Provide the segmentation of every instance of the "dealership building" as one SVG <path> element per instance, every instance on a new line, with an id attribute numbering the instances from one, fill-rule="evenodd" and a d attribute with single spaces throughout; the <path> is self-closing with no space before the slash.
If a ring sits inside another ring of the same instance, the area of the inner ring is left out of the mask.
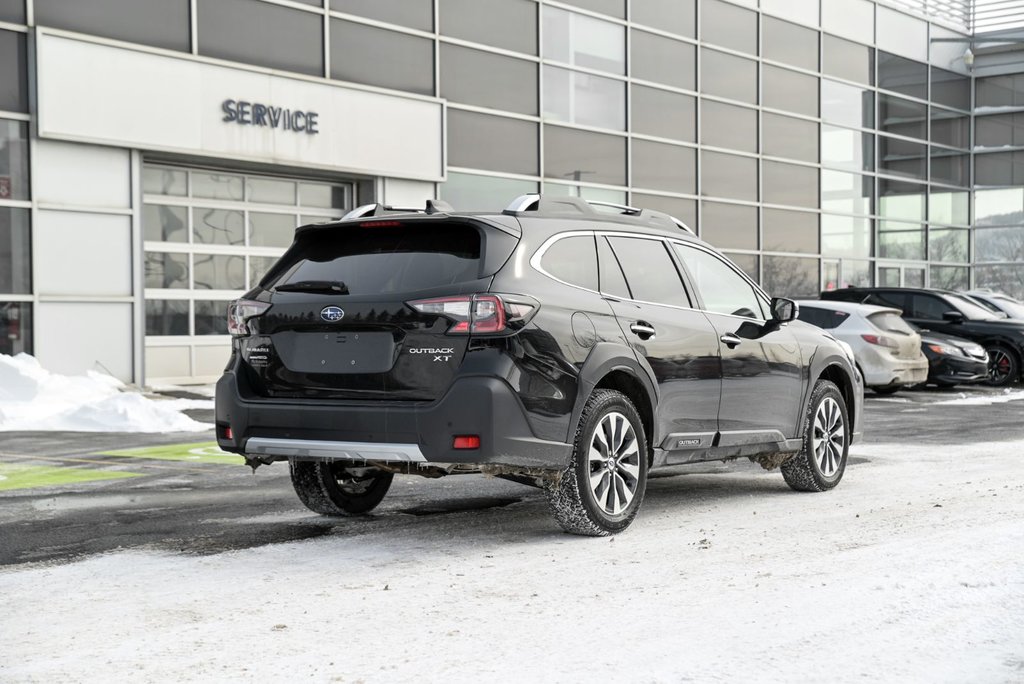
<path id="1" fill-rule="evenodd" d="M 653 208 L 678 216 L 776 295 L 806 295 L 848 285 L 991 287 L 1024 296 L 1024 0 L 74 0 L 0 0 L 0 354 L 33 353 L 51 370 L 70 374 L 96 368 L 137 384 L 208 381 L 219 375 L 228 357 L 226 303 L 248 289 L 288 245 L 295 225 L 327 221 L 369 201 L 409 207 L 438 196 L 461 210 L 499 210 L 520 193 L 543 192 Z"/>

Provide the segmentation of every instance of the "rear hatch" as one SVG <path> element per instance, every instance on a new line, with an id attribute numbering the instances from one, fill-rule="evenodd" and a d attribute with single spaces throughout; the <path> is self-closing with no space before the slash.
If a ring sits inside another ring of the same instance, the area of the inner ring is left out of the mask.
<path id="1" fill-rule="evenodd" d="M 241 340 L 240 350 L 255 392 L 270 397 L 429 401 L 444 395 L 458 369 L 469 344 L 469 334 L 449 334 L 454 324 L 449 310 L 458 306 L 459 296 L 487 292 L 493 275 L 509 257 L 519 240 L 510 228 L 468 218 L 389 217 L 380 219 L 299 229 L 294 244 L 259 284 L 265 292 L 257 297 L 272 304 L 265 312 L 249 321 L 251 335 Z M 434 301 L 418 310 L 408 303 L 426 299 Z"/>
<path id="2" fill-rule="evenodd" d="M 900 359 L 911 360 L 918 359 L 922 356 L 920 335 L 916 332 L 903 320 L 897 311 L 880 311 L 867 316 L 868 321 L 883 333 L 888 342 L 882 345 L 890 348 L 893 356 Z"/>

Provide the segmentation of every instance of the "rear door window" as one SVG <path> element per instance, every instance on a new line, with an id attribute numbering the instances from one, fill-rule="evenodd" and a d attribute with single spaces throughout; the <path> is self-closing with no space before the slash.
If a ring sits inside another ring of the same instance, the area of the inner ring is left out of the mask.
<path id="1" fill-rule="evenodd" d="M 624 273 L 633 299 L 645 302 L 686 307 L 692 306 L 675 265 L 662 240 L 625 237 L 608 237 L 609 241 L 616 255 Z"/>
<path id="2" fill-rule="evenodd" d="M 541 266 L 547 273 L 564 282 L 594 291 L 598 291 L 598 268 L 594 237 L 589 235 L 562 238 L 551 244 L 544 253 L 541 259 Z"/>

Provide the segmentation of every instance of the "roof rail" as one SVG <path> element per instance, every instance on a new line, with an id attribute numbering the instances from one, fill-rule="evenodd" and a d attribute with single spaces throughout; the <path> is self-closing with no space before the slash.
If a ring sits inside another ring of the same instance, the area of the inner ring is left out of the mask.
<path id="1" fill-rule="evenodd" d="M 453 209 L 451 205 L 441 200 L 427 198 L 424 209 L 401 207 L 376 203 L 362 205 L 350 211 L 343 216 L 342 220 L 372 217 L 383 215 L 387 212 L 396 213 L 423 213 L 429 215 L 440 213 L 451 213 Z"/>
<path id="2" fill-rule="evenodd" d="M 545 196 L 538 194 L 526 194 L 515 198 L 502 213 L 512 215 L 529 212 L 548 214 L 562 214 L 569 213 L 599 215 L 609 214 L 596 211 L 593 207 L 607 207 L 616 209 L 623 215 L 630 216 L 659 227 L 680 229 L 695 235 L 695 232 L 680 220 L 666 213 L 609 202 L 584 199 L 572 196 Z"/>

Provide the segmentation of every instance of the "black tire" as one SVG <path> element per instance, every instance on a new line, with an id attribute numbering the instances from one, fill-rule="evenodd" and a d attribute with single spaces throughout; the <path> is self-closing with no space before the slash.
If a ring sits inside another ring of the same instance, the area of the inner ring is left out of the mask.
<path id="1" fill-rule="evenodd" d="M 646 437 L 639 414 L 628 398 L 618 391 L 601 389 L 592 394 L 583 410 L 575 437 L 572 460 L 557 484 L 548 487 L 549 504 L 554 518 L 567 533 L 588 536 L 605 536 L 622 531 L 630 525 L 639 510 L 645 493 L 648 469 L 648 451 Z M 599 457 L 591 458 L 592 444 Z M 607 448 L 610 440 L 611 451 Z"/>
<path id="2" fill-rule="evenodd" d="M 985 347 L 989 357 L 988 366 L 989 377 L 984 383 L 989 386 L 1000 387 L 1010 385 L 1020 377 L 1020 358 L 1013 350 L 998 344 L 992 344 Z"/>
<path id="3" fill-rule="evenodd" d="M 850 428 L 846 403 L 837 386 L 829 380 L 819 379 L 813 390 L 804 419 L 803 446 L 800 452 L 781 465 L 781 471 L 787 484 L 796 491 L 821 492 L 834 488 L 842 478 L 847 461 L 850 437 Z M 832 417 L 837 414 L 832 409 L 838 410 L 837 418 L 842 424 L 834 424 Z"/>
<path id="4" fill-rule="evenodd" d="M 901 386 L 886 386 L 882 387 L 871 387 L 870 389 L 875 393 L 882 396 L 889 396 L 894 394 L 900 390 L 905 388 Z"/>
<path id="5" fill-rule="evenodd" d="M 351 468 L 337 462 L 317 461 L 298 461 L 290 459 L 291 480 L 296 493 L 304 505 L 311 510 L 324 516 L 354 516 L 368 513 L 380 503 L 391 486 L 394 474 L 370 468 Z"/>

